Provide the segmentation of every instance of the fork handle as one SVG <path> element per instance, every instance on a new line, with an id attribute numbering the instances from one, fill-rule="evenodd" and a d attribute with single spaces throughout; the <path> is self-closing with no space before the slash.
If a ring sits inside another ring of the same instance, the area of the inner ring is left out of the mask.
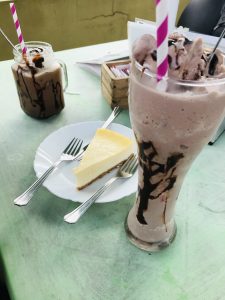
<path id="1" fill-rule="evenodd" d="M 108 127 L 118 115 L 120 112 L 120 110 L 118 110 L 118 107 L 115 107 L 112 112 L 108 118 L 101 127 L 101 128 L 105 128 L 104 129 Z"/>
<path id="2" fill-rule="evenodd" d="M 14 204 L 21 206 L 27 205 L 33 196 L 34 192 L 38 190 L 39 188 L 47 178 L 56 168 L 62 161 L 63 160 L 59 160 L 56 162 L 45 171 L 41 176 L 41 177 L 36 180 L 24 193 L 19 196 L 14 200 Z"/>
<path id="3" fill-rule="evenodd" d="M 66 221 L 68 223 L 76 223 L 80 218 L 88 209 L 109 187 L 111 187 L 109 186 L 119 178 L 115 176 L 109 180 L 98 190 L 88 199 L 79 206 L 76 209 L 64 216 L 64 221 Z"/>

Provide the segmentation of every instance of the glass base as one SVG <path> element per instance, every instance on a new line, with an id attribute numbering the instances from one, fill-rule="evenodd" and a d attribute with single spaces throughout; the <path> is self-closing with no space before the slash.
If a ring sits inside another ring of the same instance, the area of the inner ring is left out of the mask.
<path id="1" fill-rule="evenodd" d="M 176 237 L 177 229 L 176 223 L 174 223 L 174 226 L 173 231 L 171 235 L 168 240 L 164 241 L 152 242 L 148 242 L 141 240 L 132 234 L 132 233 L 128 227 L 127 223 L 127 219 L 126 217 L 125 224 L 125 230 L 128 238 L 131 243 L 140 249 L 145 251 L 152 252 L 157 252 L 161 250 L 162 250 L 170 245 Z"/>

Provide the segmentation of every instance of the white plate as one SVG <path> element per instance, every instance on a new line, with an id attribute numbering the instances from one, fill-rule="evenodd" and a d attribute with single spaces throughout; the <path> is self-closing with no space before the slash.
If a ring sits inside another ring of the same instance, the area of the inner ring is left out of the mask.
<path id="1" fill-rule="evenodd" d="M 83 140 L 83 145 L 88 144 L 94 135 L 97 128 L 100 128 L 103 123 L 102 121 L 95 121 L 93 122 L 86 122 L 73 124 L 63 127 L 49 135 L 40 145 L 37 150 L 34 162 L 34 167 L 37 177 L 40 177 L 59 156 L 66 146 L 74 136 Z M 116 170 L 113 171 L 96 181 L 86 188 L 80 191 L 76 189 L 75 177 L 73 173 L 73 168 L 80 162 L 74 161 L 75 162 L 64 163 L 51 175 L 47 179 L 43 185 L 52 193 L 59 197 L 79 202 L 83 202 L 87 199 L 110 178 L 116 173 Z M 119 179 L 95 202 L 109 202 L 118 200 L 137 191 L 137 172 L 129 179 Z M 113 123 L 109 127 L 109 128 L 135 140 L 133 132 L 131 129 L 122 125 Z"/>

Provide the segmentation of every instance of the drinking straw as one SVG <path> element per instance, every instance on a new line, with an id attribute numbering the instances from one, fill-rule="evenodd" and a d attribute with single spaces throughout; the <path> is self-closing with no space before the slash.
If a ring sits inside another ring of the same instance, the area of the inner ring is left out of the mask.
<path id="1" fill-rule="evenodd" d="M 15 25 L 18 38 L 22 51 L 22 52 L 24 55 L 27 51 L 21 29 L 19 20 L 17 15 L 16 8 L 14 3 L 10 3 L 10 9 L 13 19 Z"/>
<path id="2" fill-rule="evenodd" d="M 0 26 L 0 32 L 2 35 L 6 40 L 13 48 L 15 51 L 19 53 L 18 49 L 17 49 L 8 37 L 4 32 Z"/>
<path id="3" fill-rule="evenodd" d="M 168 29 L 169 33 L 172 33 L 175 29 L 176 25 L 176 21 L 177 15 L 179 4 L 180 1 L 178 0 L 169 0 L 168 11 L 168 18 L 169 16 L 168 25 Z"/>
<path id="4" fill-rule="evenodd" d="M 160 81 L 166 76 L 167 76 L 168 70 L 168 0 L 155 0 L 156 4 L 156 13 L 157 41 L 157 80 Z"/>

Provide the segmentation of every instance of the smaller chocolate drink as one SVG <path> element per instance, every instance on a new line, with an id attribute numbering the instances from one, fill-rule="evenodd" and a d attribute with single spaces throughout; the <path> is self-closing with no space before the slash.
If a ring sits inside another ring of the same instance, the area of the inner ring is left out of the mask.
<path id="1" fill-rule="evenodd" d="M 65 65 L 54 58 L 52 48 L 50 44 L 42 42 L 26 42 L 27 50 L 27 54 L 21 54 L 18 52 L 14 51 L 14 58 L 15 62 L 12 66 L 12 70 L 14 77 L 20 102 L 21 107 L 24 112 L 30 116 L 36 118 L 46 118 L 58 113 L 64 108 L 64 99 L 62 81 L 62 72 L 61 67 L 63 67 L 66 83 L 67 85 L 67 74 Z M 17 49 L 20 50 L 20 46 L 16 45 Z"/>

